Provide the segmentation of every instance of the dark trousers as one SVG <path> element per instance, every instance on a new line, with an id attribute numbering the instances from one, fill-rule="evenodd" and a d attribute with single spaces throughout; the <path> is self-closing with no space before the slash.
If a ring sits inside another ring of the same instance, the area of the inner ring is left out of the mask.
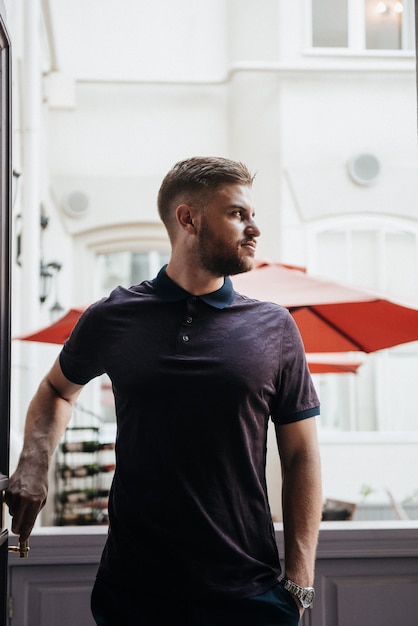
<path id="1" fill-rule="evenodd" d="M 244 599 L 212 602 L 195 602 L 191 600 L 167 599 L 162 587 L 160 593 L 143 596 L 139 593 L 108 585 L 97 579 L 92 592 L 92 614 L 98 626 L 297 626 L 299 622 L 299 612 L 295 601 L 291 595 L 279 584 L 263 594 Z"/>

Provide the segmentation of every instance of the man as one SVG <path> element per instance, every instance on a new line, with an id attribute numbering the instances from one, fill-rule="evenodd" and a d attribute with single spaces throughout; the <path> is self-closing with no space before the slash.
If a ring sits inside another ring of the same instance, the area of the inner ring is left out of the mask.
<path id="1" fill-rule="evenodd" d="M 229 276 L 252 269 L 259 230 L 255 222 L 251 190 L 253 178 L 244 165 L 227 159 L 198 157 L 179 162 L 166 176 L 159 191 L 158 208 L 173 248 L 169 263 L 155 279 L 127 289 L 119 287 L 84 313 L 29 406 L 24 443 L 17 470 L 11 478 L 7 499 L 13 519 L 13 531 L 26 540 L 47 495 L 47 473 L 50 459 L 70 419 L 72 407 L 85 383 L 106 371 L 112 380 L 117 417 L 116 469 L 109 500 L 110 529 L 92 596 L 92 611 L 98 626 L 246 626 L 290 626 L 298 623 L 304 607 L 311 603 L 315 553 L 322 504 L 319 458 L 314 416 L 319 413 L 319 403 L 307 368 L 301 339 L 288 311 L 274 304 L 259 302 L 234 292 Z M 285 578 L 279 583 L 281 571 L 266 490 L 265 471 L 267 424 L 270 416 L 275 425 L 283 472 L 283 503 L 285 542 Z"/>

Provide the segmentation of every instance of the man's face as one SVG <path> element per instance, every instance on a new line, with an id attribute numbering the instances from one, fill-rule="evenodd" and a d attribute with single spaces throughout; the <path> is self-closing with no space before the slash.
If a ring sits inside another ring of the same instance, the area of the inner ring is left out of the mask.
<path id="1" fill-rule="evenodd" d="M 224 184 L 211 195 L 209 200 L 202 210 L 200 221 L 199 240 L 199 252 L 201 266 L 217 277 L 237 274 L 251 270 L 253 266 L 256 246 L 256 238 L 261 234 L 254 220 L 254 206 L 250 187 L 236 184 Z"/>

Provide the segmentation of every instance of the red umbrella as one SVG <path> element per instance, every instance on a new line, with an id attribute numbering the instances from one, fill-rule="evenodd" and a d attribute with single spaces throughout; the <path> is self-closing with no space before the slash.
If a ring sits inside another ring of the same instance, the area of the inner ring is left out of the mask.
<path id="1" fill-rule="evenodd" d="M 303 271 L 276 263 L 258 262 L 254 270 L 233 277 L 234 288 L 239 292 L 253 298 L 275 302 L 289 309 L 299 328 L 307 353 L 360 351 L 371 352 L 418 339 L 418 308 L 400 303 L 374 292 L 311 276 Z"/>
<path id="2" fill-rule="evenodd" d="M 347 361 L 343 358 L 330 355 L 319 360 L 308 353 L 327 353 L 357 351 L 370 352 L 418 339 L 418 309 L 403 305 L 375 293 L 308 275 L 299 268 L 273 263 L 257 262 L 254 270 L 233 277 L 234 286 L 239 292 L 254 298 L 275 302 L 289 309 L 301 332 L 312 373 L 346 371 L 356 371 L 361 362 L 357 360 Z M 71 308 L 62 318 L 45 328 L 18 338 L 24 340 L 51 343 L 64 343 L 85 308 Z"/>
<path id="3" fill-rule="evenodd" d="M 72 308 L 62 317 L 50 325 L 35 332 L 16 338 L 22 340 L 39 342 L 57 344 L 63 344 L 69 336 L 72 330 L 85 308 L 85 307 L 81 308 Z"/>
<path id="4" fill-rule="evenodd" d="M 343 373 L 356 373 L 358 369 L 363 362 L 363 360 L 350 358 L 346 359 L 344 355 L 335 353 L 331 354 L 321 353 L 323 354 L 308 354 L 306 355 L 309 368 L 311 374 L 323 374 L 334 373 L 338 374 Z"/>

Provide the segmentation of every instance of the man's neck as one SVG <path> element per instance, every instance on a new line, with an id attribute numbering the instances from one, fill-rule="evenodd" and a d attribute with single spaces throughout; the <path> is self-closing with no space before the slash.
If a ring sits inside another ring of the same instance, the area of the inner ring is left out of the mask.
<path id="1" fill-rule="evenodd" d="M 224 283 L 224 277 L 216 277 L 201 268 L 192 267 L 185 263 L 179 264 L 171 259 L 166 269 L 167 276 L 185 290 L 190 293 L 197 296 L 207 294 L 216 291 L 222 287 Z"/>

